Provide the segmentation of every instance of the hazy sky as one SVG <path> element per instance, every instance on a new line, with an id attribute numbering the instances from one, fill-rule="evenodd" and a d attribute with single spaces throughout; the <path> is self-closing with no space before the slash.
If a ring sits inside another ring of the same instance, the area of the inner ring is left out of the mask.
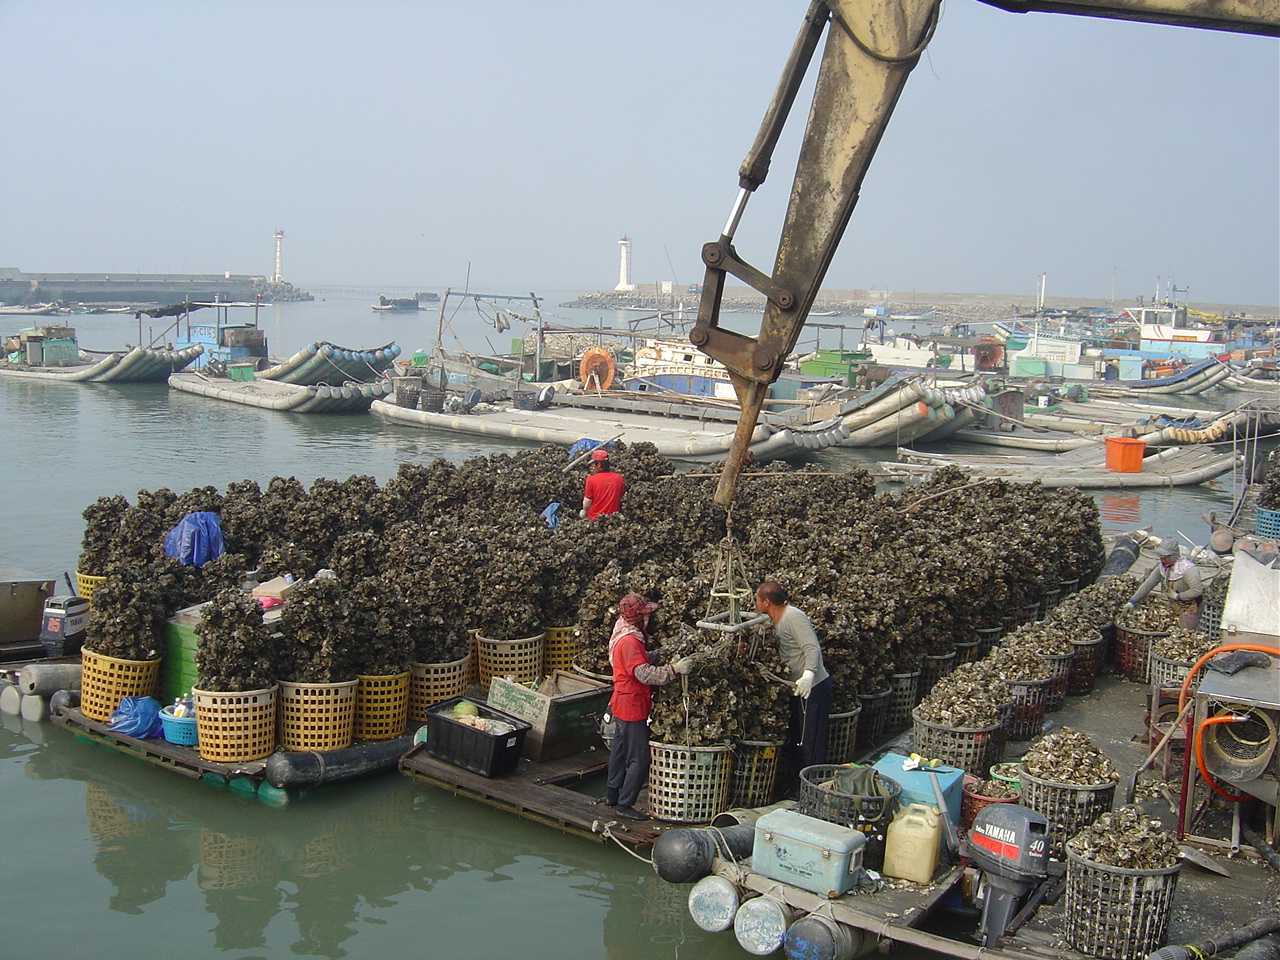
<path id="1" fill-rule="evenodd" d="M 284 228 L 284 277 L 302 286 L 461 288 L 499 292 L 611 289 L 617 281 L 619 236 L 633 239 L 633 280 L 701 282 L 701 243 L 718 237 L 736 191 L 737 175 L 807 5 L 801 0 L 675 0 L 436 2 L 0 0 L 0 92 L 5 135 L 0 157 L 0 265 L 39 271 L 272 273 L 275 228 Z M 1045 14 L 1014 15 L 971 0 L 946 0 L 937 36 L 911 77 L 864 185 L 862 199 L 825 283 L 828 288 L 1017 293 L 1033 296 L 1041 272 L 1050 296 L 1150 297 L 1160 277 L 1188 289 L 1191 303 L 1280 304 L 1280 46 L 1275 39 Z M 737 237 L 740 254 L 766 271 L 772 263 L 804 109 L 799 111 Z"/>

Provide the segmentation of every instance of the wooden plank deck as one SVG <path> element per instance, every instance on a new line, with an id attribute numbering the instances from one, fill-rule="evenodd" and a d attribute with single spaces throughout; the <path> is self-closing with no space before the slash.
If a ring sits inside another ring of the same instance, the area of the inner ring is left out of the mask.
<path id="1" fill-rule="evenodd" d="M 633 821 L 617 818 L 602 800 L 588 791 L 571 788 L 596 779 L 601 787 L 608 760 L 607 752 L 593 749 L 576 755 L 539 763 L 521 757 L 515 771 L 491 779 L 430 756 L 426 744 L 418 744 L 400 759 L 400 771 L 417 780 L 574 835 L 604 843 L 611 839 L 623 846 L 639 848 L 651 845 L 664 831 L 686 825 L 650 821 Z"/>

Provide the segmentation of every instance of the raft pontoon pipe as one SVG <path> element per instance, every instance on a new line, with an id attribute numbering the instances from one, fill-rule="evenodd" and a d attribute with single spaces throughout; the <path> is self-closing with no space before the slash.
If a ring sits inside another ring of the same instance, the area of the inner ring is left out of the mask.
<path id="1" fill-rule="evenodd" d="M 1280 914 L 1271 914 L 1259 918 L 1247 925 L 1193 944 L 1165 946 L 1148 955 L 1147 960 L 1195 960 L 1199 958 L 1216 956 L 1223 952 L 1246 944 L 1280 930 Z"/>
<path id="2" fill-rule="evenodd" d="M 733 860 L 751 857 L 756 829 L 753 823 L 722 828 L 690 828 L 671 830 L 662 834 L 654 843 L 652 858 L 653 867 L 661 879 L 674 883 L 692 883 L 706 876 L 712 871 L 714 859 L 718 856 Z"/>

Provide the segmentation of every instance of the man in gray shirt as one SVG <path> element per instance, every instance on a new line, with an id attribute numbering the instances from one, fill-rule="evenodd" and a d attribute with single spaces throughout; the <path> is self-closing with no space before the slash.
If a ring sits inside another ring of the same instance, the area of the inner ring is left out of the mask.
<path id="1" fill-rule="evenodd" d="M 794 797 L 798 790 L 800 772 L 804 767 L 826 763 L 829 714 L 832 682 L 824 666 L 819 640 L 808 616 L 797 607 L 789 605 L 786 590 L 777 582 L 765 581 L 754 592 L 757 611 L 769 616 L 778 639 L 779 656 L 788 669 L 788 677 L 793 689 L 789 727 L 779 784 L 784 795 Z"/>

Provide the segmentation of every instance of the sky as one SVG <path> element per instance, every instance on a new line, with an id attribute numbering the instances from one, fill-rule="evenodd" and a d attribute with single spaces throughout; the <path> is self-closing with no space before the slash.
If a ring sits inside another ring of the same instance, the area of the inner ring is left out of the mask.
<path id="1" fill-rule="evenodd" d="M 305 0 L 0 0 L 0 98 L 6 144 L 0 152 L 0 266 L 35 272 L 273 273 L 275 230 L 283 229 L 283 277 L 299 286 L 439 290 L 446 286 L 496 293 L 611 290 L 618 278 L 619 237 L 631 237 L 634 281 L 702 282 L 701 245 L 719 236 L 737 191 L 737 169 L 750 146 L 807 5 L 803 0 L 621 0 L 361 1 Z M 1013 15 L 971 0 L 946 0 L 935 37 L 910 78 L 864 182 L 860 201 L 824 284 L 825 288 L 1034 294 L 1043 274 L 1046 295 L 1130 301 L 1175 287 L 1189 303 L 1280 304 L 1280 42 L 1273 38 L 1046 14 Z M 768 178 L 752 200 L 735 241 L 741 257 L 767 271 L 772 265 L 808 100 L 794 112 Z"/>

